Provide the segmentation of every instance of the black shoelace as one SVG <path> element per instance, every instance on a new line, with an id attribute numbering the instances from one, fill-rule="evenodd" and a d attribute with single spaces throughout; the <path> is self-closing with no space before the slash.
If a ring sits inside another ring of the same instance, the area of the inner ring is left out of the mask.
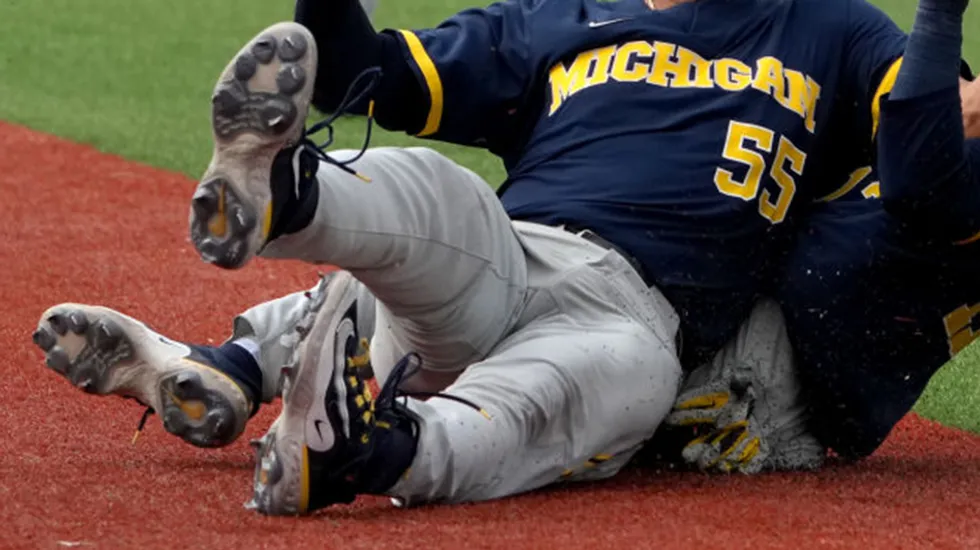
<path id="1" fill-rule="evenodd" d="M 413 352 L 405 356 L 392 370 L 376 401 L 376 409 L 381 410 L 393 407 L 398 397 L 409 398 L 428 398 L 433 397 L 451 400 L 472 408 L 488 419 L 492 418 L 485 409 L 466 399 L 442 392 L 408 392 L 398 389 L 402 384 L 403 380 L 410 378 L 421 370 L 422 361 L 417 353 Z M 400 405 L 405 406 L 405 401 Z"/>
<path id="2" fill-rule="evenodd" d="M 137 440 L 141 434 L 149 417 L 155 413 L 155 410 L 151 407 L 147 407 L 143 413 L 139 421 L 136 431 L 132 437 L 131 444 L 135 444 Z"/>
<path id="3" fill-rule="evenodd" d="M 371 95 L 378 85 L 383 75 L 381 67 L 371 67 L 361 72 L 349 86 L 343 98 L 335 112 L 325 119 L 310 126 L 304 133 L 303 142 L 311 146 L 318 158 L 368 183 L 371 179 L 359 173 L 350 166 L 364 155 L 368 148 L 371 140 L 374 120 L 374 100 L 370 98 L 367 113 L 367 123 L 365 137 L 359 152 L 351 158 L 342 160 L 335 159 L 324 151 L 334 143 L 334 131 L 333 124 L 341 117 L 349 113 L 352 108 Z M 311 136 L 327 129 L 327 139 L 321 143 L 314 142 Z"/>

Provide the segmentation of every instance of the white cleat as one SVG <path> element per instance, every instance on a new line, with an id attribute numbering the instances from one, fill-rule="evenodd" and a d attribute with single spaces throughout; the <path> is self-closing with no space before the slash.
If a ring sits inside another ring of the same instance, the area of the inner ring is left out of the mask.
<path id="1" fill-rule="evenodd" d="M 192 199 L 189 224 L 191 239 L 203 260 L 221 267 L 234 270 L 243 266 L 264 246 L 271 228 L 273 212 L 270 181 L 273 162 L 279 151 L 297 143 L 302 139 L 313 91 L 317 65 L 317 50 L 313 36 L 304 26 L 291 22 L 284 22 L 268 27 L 247 43 L 235 56 L 220 75 L 212 99 L 213 157 Z"/>
<path id="2" fill-rule="evenodd" d="M 33 342 L 45 353 L 47 366 L 85 392 L 100 395 L 112 394 L 136 399 L 160 415 L 166 430 L 199 447 L 216 447 L 230 444 L 243 430 L 251 411 L 248 399 L 236 382 L 210 365 L 207 360 L 185 344 L 171 340 L 153 331 L 140 321 L 105 307 L 66 303 L 50 308 L 43 314 L 33 335 Z"/>

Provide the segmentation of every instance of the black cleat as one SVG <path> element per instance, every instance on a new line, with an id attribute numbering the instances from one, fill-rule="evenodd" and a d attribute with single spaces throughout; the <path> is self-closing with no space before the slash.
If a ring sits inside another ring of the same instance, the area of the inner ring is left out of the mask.
<path id="1" fill-rule="evenodd" d="M 376 400 L 365 382 L 368 362 L 363 341 L 359 341 L 357 330 L 356 284 L 348 272 L 338 272 L 327 283 L 322 296 L 314 296 L 311 301 L 314 305 L 297 327 L 303 339 L 295 351 L 291 364 L 284 369 L 283 409 L 275 424 L 255 445 L 257 454 L 253 499 L 245 506 L 268 515 L 302 515 L 336 503 L 349 503 L 359 494 L 381 494 L 395 483 L 409 465 L 415 453 L 418 425 L 412 414 L 394 400 L 395 390 L 405 372 L 418 366 L 418 356 L 410 355 L 396 367 Z"/>

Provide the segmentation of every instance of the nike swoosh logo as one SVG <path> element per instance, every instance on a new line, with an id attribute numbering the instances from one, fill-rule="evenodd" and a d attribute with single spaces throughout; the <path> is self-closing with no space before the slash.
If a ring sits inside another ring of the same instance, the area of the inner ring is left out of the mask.
<path id="1" fill-rule="evenodd" d="M 588 24 L 589 28 L 599 28 L 617 23 L 633 20 L 632 16 L 626 18 L 620 18 L 602 21 L 590 21 Z"/>
<path id="2" fill-rule="evenodd" d="M 324 423 L 324 421 L 320 419 L 316 419 L 315 421 L 314 419 L 314 426 L 320 439 L 323 440 L 323 436 L 321 431 L 320 429 L 320 425 Z"/>

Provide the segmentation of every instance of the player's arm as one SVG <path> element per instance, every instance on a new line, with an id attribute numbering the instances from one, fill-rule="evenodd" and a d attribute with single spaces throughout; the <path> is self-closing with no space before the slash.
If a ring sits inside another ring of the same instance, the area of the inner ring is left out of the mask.
<path id="1" fill-rule="evenodd" d="M 970 115 L 960 81 L 961 65 L 962 15 L 966 7 L 966 0 L 920 0 L 902 64 L 890 94 L 882 101 L 880 126 L 877 138 L 878 164 L 883 203 L 886 209 L 906 222 L 912 228 L 928 236 L 954 242 L 971 242 L 980 238 L 980 142 L 965 139 Z"/>
<path id="2" fill-rule="evenodd" d="M 381 127 L 424 137 L 468 145 L 490 145 L 507 137 L 508 124 L 521 105 L 530 75 L 526 21 L 528 0 L 506 0 L 483 9 L 465 10 L 435 28 L 417 31 L 375 30 L 357 0 L 297 0 L 296 20 L 311 30 L 317 42 L 319 57 L 313 104 L 323 112 L 335 112 L 354 79 L 369 67 L 380 67 L 384 73 L 373 95 L 376 119 Z M 353 107 L 352 112 L 365 115 L 369 104 L 366 99 Z"/>

